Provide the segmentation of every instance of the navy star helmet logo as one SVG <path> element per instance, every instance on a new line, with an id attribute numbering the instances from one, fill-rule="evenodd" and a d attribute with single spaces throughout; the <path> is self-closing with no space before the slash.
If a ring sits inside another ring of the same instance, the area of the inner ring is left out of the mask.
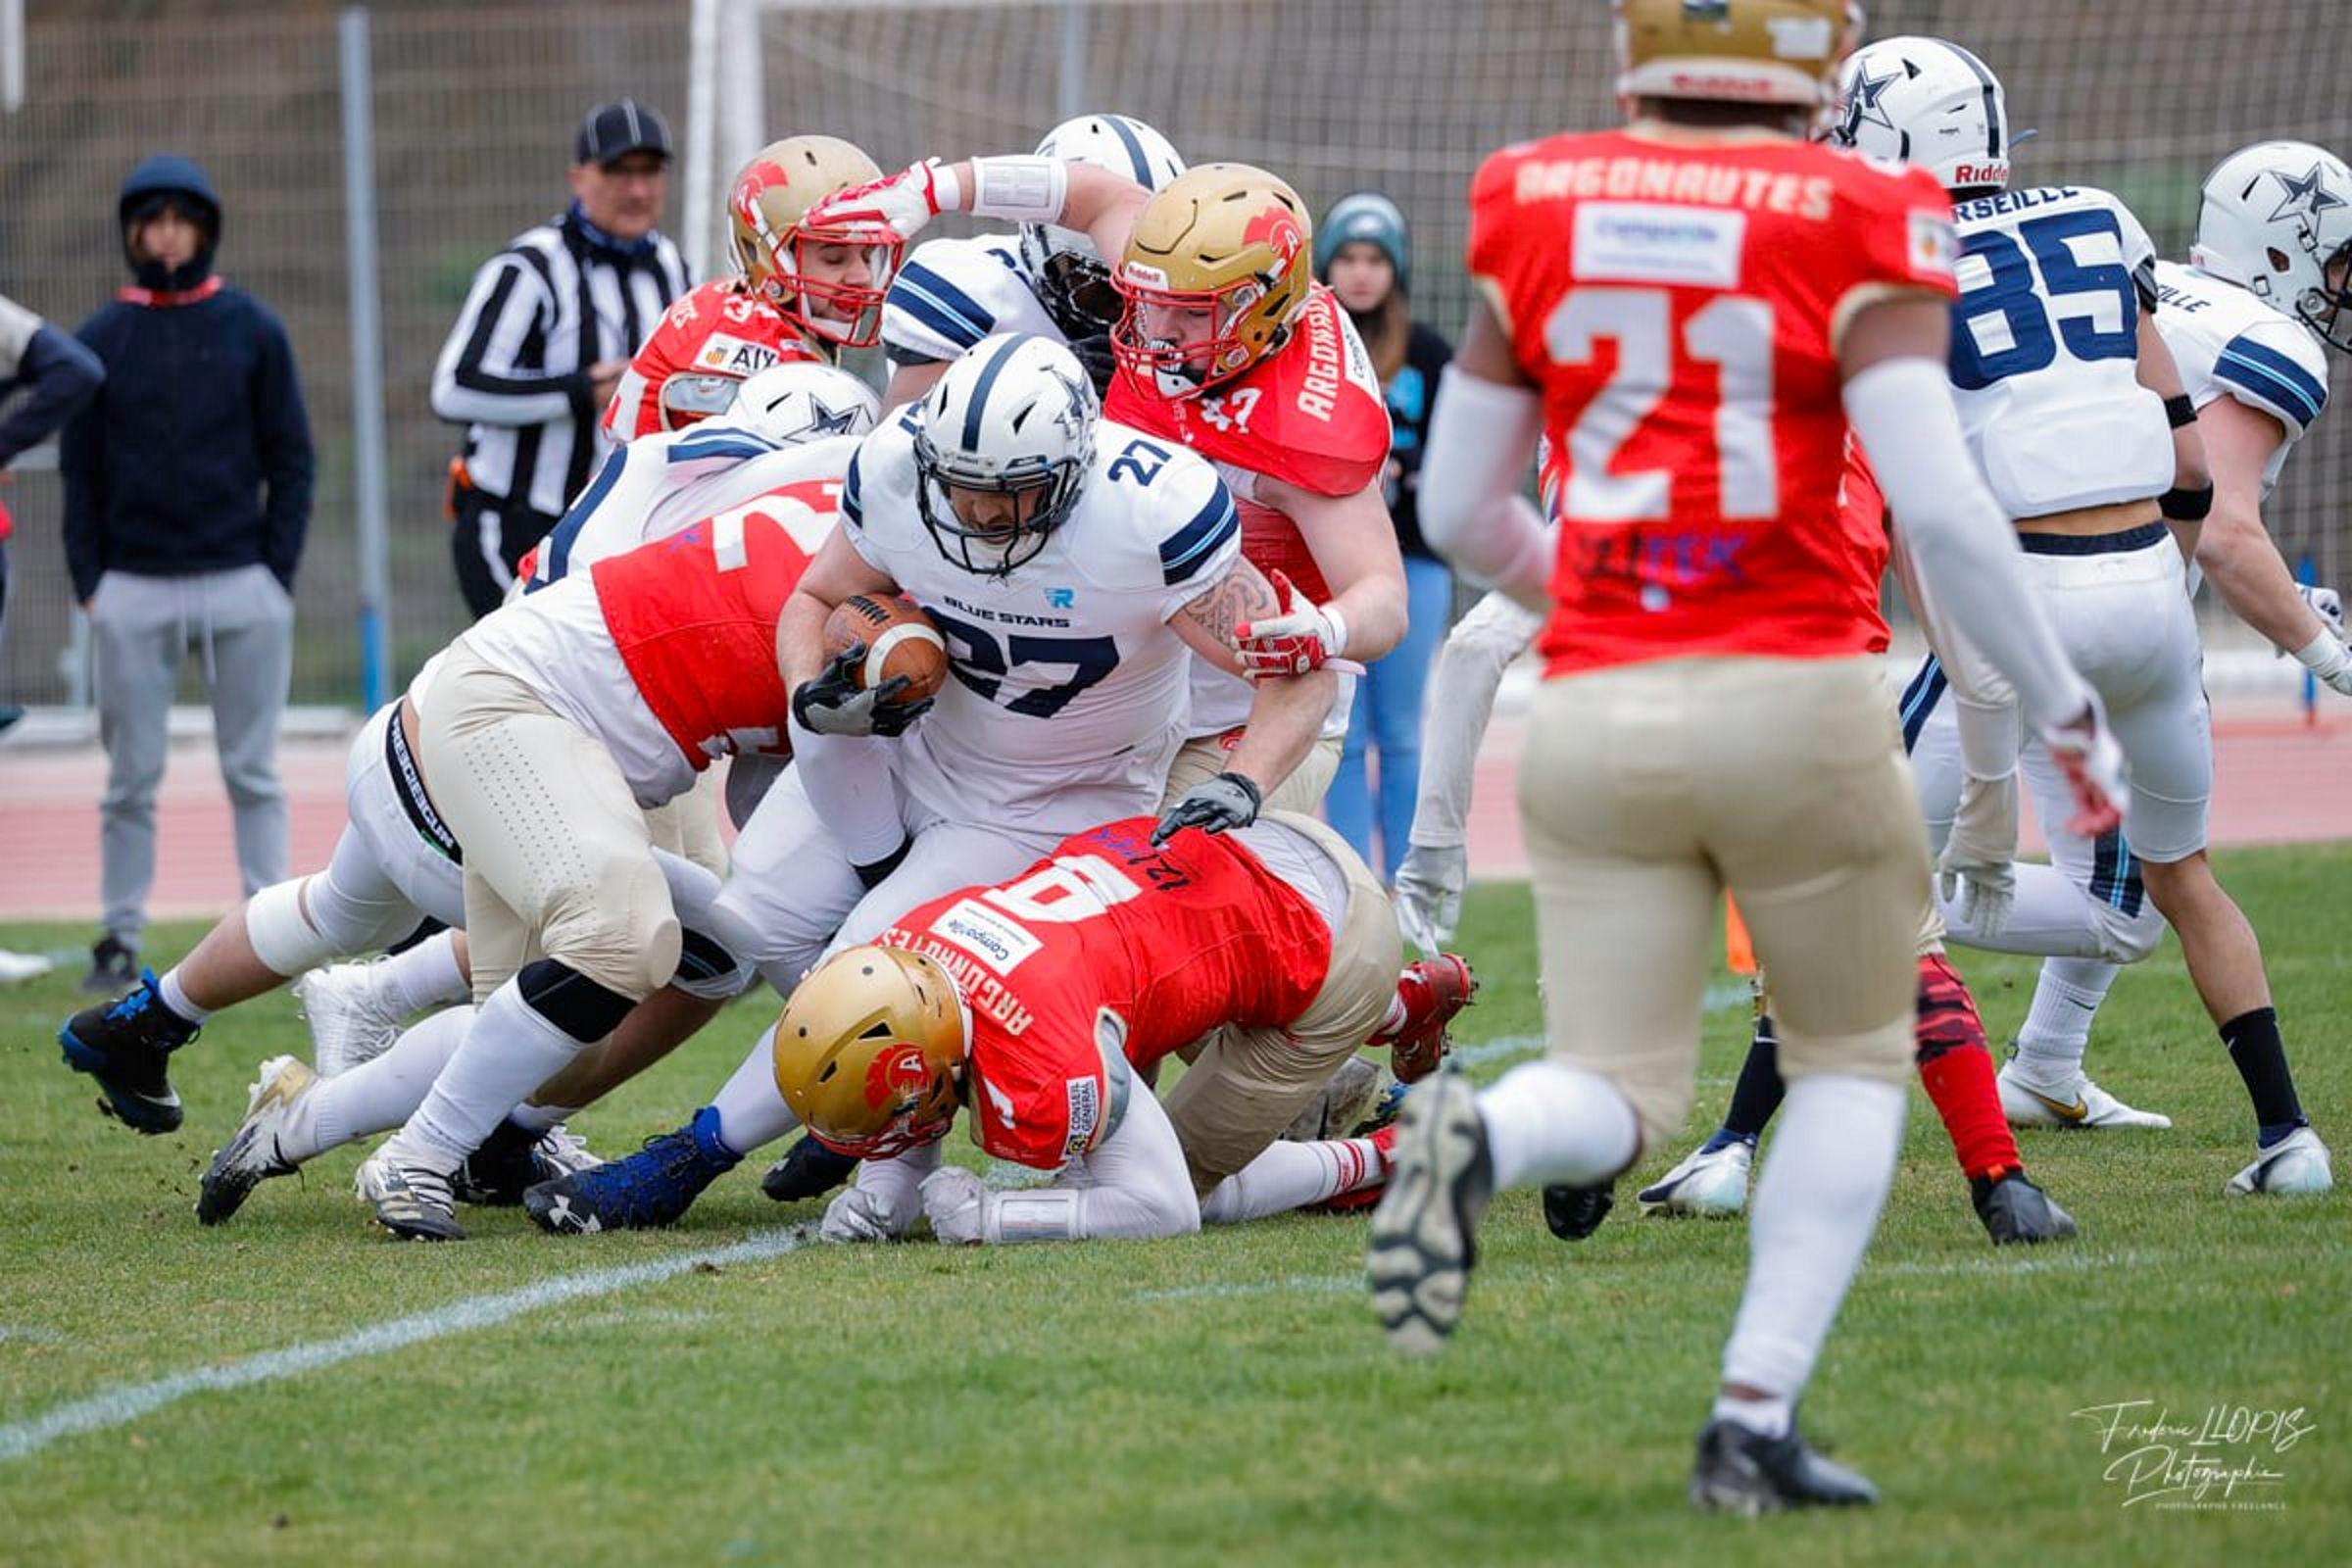
<path id="1" fill-rule="evenodd" d="M 1886 89 L 1903 75 L 1899 70 L 1890 70 L 1884 75 L 1873 77 L 1866 74 L 1859 78 L 1846 104 L 1840 138 L 1849 143 L 1854 141 L 1859 127 L 1865 123 L 1875 124 L 1891 131 L 1895 128 L 1881 101 Z"/>
<path id="2" fill-rule="evenodd" d="M 2275 221 L 2293 216 L 2316 218 L 2327 209 L 2346 206 L 2346 200 L 2328 190 L 2324 182 L 2323 165 L 2316 162 L 2300 178 L 2276 170 L 2270 172 L 2286 192 L 2268 220 Z"/>
<path id="3" fill-rule="evenodd" d="M 806 432 L 812 436 L 829 436 L 850 434 L 858 411 L 855 405 L 836 410 L 827 405 L 818 397 L 811 394 L 808 400 L 814 413 Z"/>
<path id="4" fill-rule="evenodd" d="M 1064 387 L 1067 394 L 1062 409 L 1054 416 L 1054 421 L 1074 445 L 1086 435 L 1093 390 L 1089 384 L 1073 380 L 1056 369 L 1050 372 Z"/>

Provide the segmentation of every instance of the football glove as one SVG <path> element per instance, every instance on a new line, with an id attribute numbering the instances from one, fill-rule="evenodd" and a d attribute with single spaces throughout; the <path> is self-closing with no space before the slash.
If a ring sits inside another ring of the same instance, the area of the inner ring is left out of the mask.
<path id="1" fill-rule="evenodd" d="M 1268 578 L 1276 596 L 1277 613 L 1269 618 L 1236 624 L 1238 653 L 1248 677 L 1301 675 L 1340 658 L 1348 639 L 1345 620 L 1335 606 L 1314 604 L 1278 568 Z"/>
<path id="2" fill-rule="evenodd" d="M 1466 849 L 1460 845 L 1443 847 L 1411 844 L 1394 875 L 1393 900 L 1401 932 L 1426 955 L 1437 955 L 1452 937 L 1458 921 L 1461 897 L 1467 874 Z"/>
<path id="3" fill-rule="evenodd" d="M 2015 858 L 2019 819 L 2017 777 L 2014 772 L 1997 779 L 1964 778 L 1955 819 L 1937 864 L 1937 885 L 1943 899 L 1957 905 L 1959 916 L 1976 938 L 1997 938 L 2005 927 L 2015 896 Z"/>
<path id="4" fill-rule="evenodd" d="M 830 237 L 838 233 L 851 243 L 882 243 L 909 241 L 943 211 L 959 205 L 960 188 L 950 167 L 935 159 L 915 164 L 893 175 L 834 192 L 809 208 L 801 225 Z"/>
<path id="5" fill-rule="evenodd" d="M 2127 787 L 2123 755 L 2094 697 L 2079 717 L 2063 725 L 2038 730 L 2039 736 L 2067 781 L 2077 812 L 2066 824 L 2067 830 L 2084 838 L 2096 838 L 2120 826 Z"/>
<path id="6" fill-rule="evenodd" d="M 1151 838 L 1156 846 L 1186 827 L 1199 827 L 1212 835 L 1253 823 L 1263 800 L 1258 786 L 1245 775 L 1227 770 L 1191 787 L 1159 820 Z"/>
<path id="7" fill-rule="evenodd" d="M 2352 652 L 2334 631 L 2324 631 L 2308 644 L 2294 653 L 2294 657 L 2310 670 L 2313 676 L 2342 694 L 2352 695 Z"/>
<path id="8" fill-rule="evenodd" d="M 2340 638 L 2344 631 L 2344 617 L 2342 602 L 2338 592 L 2332 588 L 2299 583 L 2296 589 L 2317 615 Z"/>
<path id="9" fill-rule="evenodd" d="M 910 684 L 906 676 L 894 676 L 869 691 L 858 688 L 855 674 L 865 659 L 866 647 L 861 641 L 837 653 L 818 675 L 801 685 L 792 695 L 793 715 L 804 728 L 822 735 L 900 737 L 932 707 L 933 698 L 905 702 L 895 700 Z"/>
<path id="10" fill-rule="evenodd" d="M 938 1241 L 946 1245 L 968 1246 L 982 1243 L 985 1213 L 985 1185 L 977 1174 L 960 1166 L 944 1166 L 921 1182 L 923 1208 Z"/>
<path id="11" fill-rule="evenodd" d="M 1116 362 L 1108 333 L 1102 333 L 1070 341 L 1067 346 L 1085 370 L 1099 397 L 1107 397 L 1116 372 Z"/>
<path id="12" fill-rule="evenodd" d="M 819 1241 L 830 1243 L 887 1242 L 901 1236 L 911 1222 L 912 1215 L 900 1213 L 887 1193 L 855 1185 L 837 1195 L 828 1205 L 819 1229 Z"/>

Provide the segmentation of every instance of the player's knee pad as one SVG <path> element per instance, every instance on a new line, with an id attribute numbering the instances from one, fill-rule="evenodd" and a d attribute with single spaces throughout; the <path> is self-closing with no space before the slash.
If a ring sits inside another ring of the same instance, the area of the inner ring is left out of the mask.
<path id="1" fill-rule="evenodd" d="M 523 1003 L 571 1039 L 590 1045 L 612 1033 L 636 1004 L 636 998 L 607 987 L 555 958 L 542 958 L 525 965 L 515 976 Z"/>
<path id="2" fill-rule="evenodd" d="M 247 937 L 258 959 L 275 974 L 291 978 L 337 956 L 340 950 L 303 914 L 304 888 L 322 886 L 324 879 L 314 874 L 277 883 L 261 890 L 248 900 L 244 913 Z"/>
<path id="3" fill-rule="evenodd" d="M 681 929 L 680 955 L 676 971 L 668 984 L 685 994 L 709 1001 L 726 1001 L 748 989 L 757 975 L 751 963 L 740 959 L 716 939 L 687 926 Z"/>
<path id="4" fill-rule="evenodd" d="M 541 931 L 541 948 L 550 956 L 613 991 L 641 1000 L 669 982 L 677 970 L 682 941 L 681 928 L 662 870 L 650 854 L 613 854 L 583 886 L 568 891 L 547 909 Z"/>

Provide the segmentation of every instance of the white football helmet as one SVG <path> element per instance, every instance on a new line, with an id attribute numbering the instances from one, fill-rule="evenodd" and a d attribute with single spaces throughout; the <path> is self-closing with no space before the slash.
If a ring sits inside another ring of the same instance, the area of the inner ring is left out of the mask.
<path id="1" fill-rule="evenodd" d="M 1041 302 L 1066 336 L 1072 340 L 1107 332 L 1119 315 L 1120 302 L 1109 281 L 1109 270 L 1094 242 L 1081 231 L 1055 225 L 1024 223 L 1020 231 L 1021 255 L 1036 283 Z M 1101 114 L 1070 119 L 1051 130 L 1036 148 L 1036 155 L 1100 167 L 1157 191 L 1188 167 L 1169 142 L 1152 126 L 1125 115 Z"/>
<path id="2" fill-rule="evenodd" d="M 947 560 L 979 574 L 1004 575 L 1034 558 L 1076 505 L 1091 464 L 1100 404 L 1084 368 L 1066 346 L 1036 335 L 999 334 L 985 339 L 956 360 L 920 403 L 913 444 L 919 514 Z M 959 514 L 948 489 L 1011 498 L 1010 508 L 992 507 L 970 521 Z"/>
<path id="3" fill-rule="evenodd" d="M 1931 37 L 1902 36 L 1870 43 L 1848 57 L 1839 74 L 1843 113 L 1830 139 L 1874 156 L 1926 169 L 1949 191 L 2003 188 L 2010 178 L 2010 133 L 2002 85 L 1981 60 L 1956 44 Z"/>
<path id="4" fill-rule="evenodd" d="M 2224 159 L 2206 178 L 2189 263 L 2199 270 L 2239 285 L 2303 322 L 2333 348 L 2352 353 L 2352 168 L 2321 147 L 2298 141 L 2269 141 L 2244 148 Z"/>
<path id="5" fill-rule="evenodd" d="M 781 446 L 795 446 L 832 435 L 862 435 L 875 427 L 881 411 L 878 396 L 865 381 L 837 367 L 813 361 L 796 361 L 775 365 L 741 381 L 729 409 L 715 421 L 748 429 Z"/>

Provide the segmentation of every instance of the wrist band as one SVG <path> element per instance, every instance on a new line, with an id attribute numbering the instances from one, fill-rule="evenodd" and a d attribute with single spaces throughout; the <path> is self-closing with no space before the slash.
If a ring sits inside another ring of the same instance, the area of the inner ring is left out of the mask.
<path id="1" fill-rule="evenodd" d="M 2170 426 L 2177 429 L 2193 424 L 2197 419 L 2197 410 L 2192 400 L 2185 395 L 2178 395 L 2163 400 Z"/>
<path id="2" fill-rule="evenodd" d="M 1055 223 L 1063 215 L 1068 183 L 1068 166 L 1057 159 L 1021 155 L 972 159 L 972 187 L 969 211 L 978 217 L 1025 222 Z"/>

